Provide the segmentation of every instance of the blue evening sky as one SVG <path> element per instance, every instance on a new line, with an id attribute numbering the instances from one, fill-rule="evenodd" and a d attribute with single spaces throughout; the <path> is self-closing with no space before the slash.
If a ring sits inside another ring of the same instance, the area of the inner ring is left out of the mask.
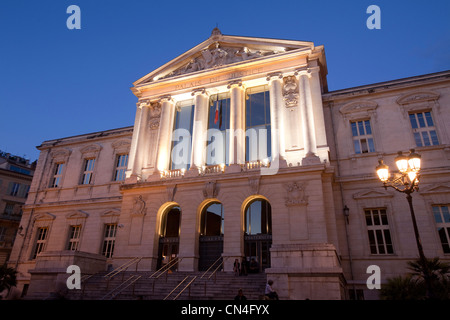
<path id="1" fill-rule="evenodd" d="M 450 1 L 376 0 L 339 1 L 333 0 L 310 1 L 302 0 L 257 1 L 235 0 L 220 1 L 88 0 L 0 0 L 0 149 L 33 160 L 37 159 L 39 152 L 35 147 L 47 140 L 133 125 L 137 99 L 130 90 L 133 82 L 208 38 L 217 23 L 222 34 L 311 41 L 325 47 L 328 69 L 329 91 L 367 84 L 441 71 L 450 69 Z M 366 27 L 367 7 L 374 4 L 381 8 L 381 30 L 370 30 Z M 81 8 L 81 30 L 70 30 L 66 27 L 67 7 L 73 4 Z"/>

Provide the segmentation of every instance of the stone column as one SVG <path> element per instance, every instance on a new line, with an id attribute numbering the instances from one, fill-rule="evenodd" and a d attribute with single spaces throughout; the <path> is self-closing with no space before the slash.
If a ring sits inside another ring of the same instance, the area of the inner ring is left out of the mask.
<path id="1" fill-rule="evenodd" d="M 312 103 L 310 83 L 309 80 L 311 76 L 309 69 L 298 70 L 295 74 L 298 78 L 299 86 L 299 104 L 304 144 L 305 156 L 302 161 L 302 164 L 315 163 L 319 163 L 320 161 L 316 155 L 317 149 L 315 132 L 314 115 L 313 107 Z"/>
<path id="2" fill-rule="evenodd" d="M 320 67 L 312 67 L 308 69 L 310 73 L 309 81 L 310 85 L 310 90 L 312 106 L 312 109 L 314 113 L 314 122 L 317 151 L 319 154 L 316 155 L 323 157 L 320 154 L 320 147 L 327 147 L 327 143 L 325 126 L 324 113 L 322 99 L 322 93 L 319 75 Z M 324 155 L 328 158 L 328 147 Z"/>
<path id="3" fill-rule="evenodd" d="M 266 79 L 269 83 L 270 106 L 271 126 L 271 146 L 272 162 L 276 159 L 280 160 L 284 160 L 285 156 L 285 143 L 284 120 L 284 104 L 282 92 L 282 73 L 278 71 L 277 73 L 269 74 Z"/>
<path id="4" fill-rule="evenodd" d="M 194 120 L 192 138 L 191 161 L 191 169 L 195 169 L 200 168 L 206 163 L 206 144 L 207 140 L 208 118 L 209 104 L 208 106 L 209 99 L 208 95 L 205 89 L 202 89 L 193 91 L 191 96 L 194 96 L 195 105 L 194 114 Z"/>
<path id="5" fill-rule="evenodd" d="M 144 137 L 145 133 L 146 125 L 148 118 L 149 108 L 150 104 L 148 100 L 140 100 L 137 105 L 134 128 L 133 133 L 129 156 L 128 166 L 127 171 L 127 178 L 131 178 L 137 181 L 138 177 L 141 173 L 142 166 L 144 165 L 143 161 L 144 155 L 141 147 L 144 142 L 145 144 Z"/>
<path id="6" fill-rule="evenodd" d="M 244 88 L 241 81 L 233 81 L 228 85 L 228 89 L 230 89 L 230 120 L 229 143 L 229 165 L 238 164 L 245 164 L 245 95 Z"/>
<path id="7" fill-rule="evenodd" d="M 159 135 L 158 141 L 157 162 L 157 167 L 158 171 L 168 170 L 170 162 L 172 141 L 172 134 L 174 122 L 174 100 L 169 96 L 161 98 L 160 102 L 161 104 L 161 115 Z"/>

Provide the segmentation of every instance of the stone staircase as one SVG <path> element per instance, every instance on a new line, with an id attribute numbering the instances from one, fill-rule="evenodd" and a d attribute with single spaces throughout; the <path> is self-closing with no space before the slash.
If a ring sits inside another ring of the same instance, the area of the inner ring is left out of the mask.
<path id="1" fill-rule="evenodd" d="M 66 299 L 73 300 L 163 300 L 172 300 L 185 288 L 188 283 L 192 281 L 191 285 L 182 293 L 177 298 L 177 300 L 233 300 L 237 294 L 239 289 L 242 289 L 244 294 L 248 300 L 260 300 L 264 292 L 266 281 L 266 273 L 251 274 L 244 276 L 235 276 L 234 273 L 218 272 L 209 279 L 209 273 L 200 279 L 203 274 L 202 272 L 174 272 L 162 275 L 159 279 L 149 278 L 152 273 L 146 272 L 131 272 L 127 271 L 119 274 L 108 281 L 104 277 L 105 273 L 99 273 L 82 282 L 82 290 L 69 290 L 65 296 Z M 168 295 L 178 285 L 180 286 L 169 296 Z"/>

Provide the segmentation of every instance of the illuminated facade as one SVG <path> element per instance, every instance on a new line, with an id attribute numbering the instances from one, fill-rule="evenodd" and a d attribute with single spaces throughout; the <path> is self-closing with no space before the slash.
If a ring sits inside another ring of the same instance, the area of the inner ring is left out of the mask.
<path id="1" fill-rule="evenodd" d="M 415 147 L 422 155 L 424 169 L 421 180 L 421 192 L 414 200 L 419 210 L 420 230 L 427 256 L 448 259 L 449 249 L 450 137 L 445 124 L 450 122 L 448 72 L 329 92 L 326 79 L 327 69 L 323 46 L 316 46 L 311 42 L 230 36 L 224 35 L 216 28 L 207 40 L 135 82 L 132 91 L 138 98 L 134 127 L 44 142 L 22 222 L 27 232 L 16 245 L 9 263 L 18 267 L 21 286 L 29 283 L 30 294 L 38 292 L 45 274 L 69 264 L 83 264 L 94 273 L 109 264 L 117 266 L 135 257 L 143 257 L 138 267 L 143 270 L 155 270 L 175 257 L 179 257 L 178 270 L 194 272 L 208 268 L 217 258 L 224 257 L 224 271 L 231 273 L 235 259 L 256 260 L 260 271 L 274 280 L 281 299 L 346 299 L 355 294 L 371 298 L 378 294 L 366 288 L 368 265 L 380 265 L 383 279 L 405 272 L 406 261 L 416 258 L 417 253 L 406 201 L 392 192 L 383 189 L 375 174 L 375 167 L 379 158 L 392 162 L 398 151 Z M 351 210 L 348 218 L 342 213 L 345 205 Z"/>

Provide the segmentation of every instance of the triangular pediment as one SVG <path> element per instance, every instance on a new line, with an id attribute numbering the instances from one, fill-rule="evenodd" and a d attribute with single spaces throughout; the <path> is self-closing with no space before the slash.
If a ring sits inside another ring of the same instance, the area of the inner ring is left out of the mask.
<path id="1" fill-rule="evenodd" d="M 86 212 L 81 210 L 75 210 L 77 211 L 73 211 L 67 214 L 66 217 L 68 219 L 84 219 L 88 217 L 90 215 Z"/>
<path id="2" fill-rule="evenodd" d="M 435 193 L 433 194 L 442 193 L 450 193 L 450 184 L 437 184 L 439 185 L 435 185 L 424 188 L 421 190 L 420 191 L 421 194 L 428 194 Z"/>
<path id="3" fill-rule="evenodd" d="M 213 70 L 221 68 L 225 66 L 236 65 L 253 60 L 262 59 L 269 56 L 279 55 L 296 50 L 313 50 L 314 46 L 313 42 L 272 39 L 223 35 L 217 28 L 213 30 L 210 38 L 191 49 L 157 69 L 138 80 L 133 84 L 136 86 L 162 80 L 174 78 L 180 76 L 208 70 Z"/>
<path id="4" fill-rule="evenodd" d="M 353 197 L 355 199 L 378 198 L 383 197 L 393 197 L 393 194 L 390 192 L 384 190 L 368 189 L 369 190 L 364 190 L 354 194 Z"/>

